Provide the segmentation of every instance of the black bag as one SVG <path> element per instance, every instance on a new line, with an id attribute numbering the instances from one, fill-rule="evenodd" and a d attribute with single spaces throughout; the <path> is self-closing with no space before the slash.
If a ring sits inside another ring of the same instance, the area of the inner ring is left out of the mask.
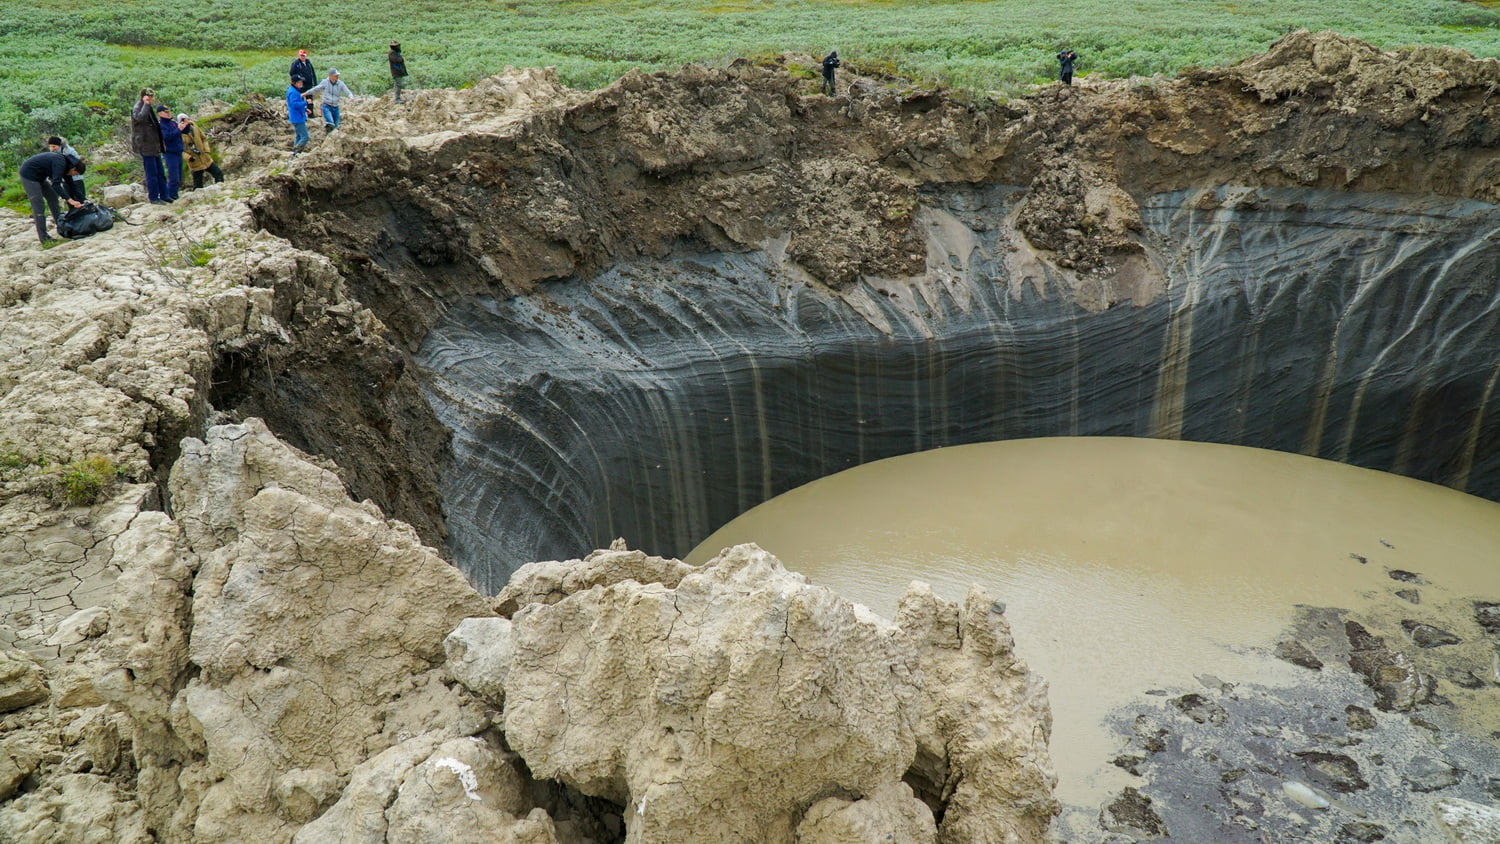
<path id="1" fill-rule="evenodd" d="M 66 212 L 58 222 L 58 230 L 62 237 L 71 239 L 84 237 L 113 228 L 114 219 L 111 211 L 92 202 L 85 202 L 82 206 L 73 208 Z"/>

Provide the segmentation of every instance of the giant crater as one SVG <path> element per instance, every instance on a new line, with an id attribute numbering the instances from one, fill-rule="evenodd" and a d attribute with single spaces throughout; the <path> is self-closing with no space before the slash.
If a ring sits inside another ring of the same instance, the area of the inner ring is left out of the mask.
<path id="1" fill-rule="evenodd" d="M 722 523 L 775 494 L 862 462 L 942 446 L 1022 437 L 1112 435 L 1178 438 L 1297 452 L 1403 474 L 1500 499 L 1495 386 L 1500 212 L 1493 198 L 1495 107 L 1477 93 L 1496 75 L 1494 62 L 1469 62 L 1408 102 L 1391 102 L 1370 79 L 1411 75 L 1433 55 L 1386 54 L 1332 36 L 1301 33 L 1247 64 L 1164 82 L 1044 91 L 1024 101 L 981 108 L 938 91 L 895 92 L 870 84 L 839 100 L 805 97 L 783 73 L 749 65 L 630 77 L 590 97 L 528 92 L 528 116 L 467 132 L 439 132 L 402 145 L 352 132 L 335 159 L 279 181 L 254 206 L 261 226 L 335 259 L 353 294 L 385 323 L 397 380 L 426 399 L 388 431 L 385 459 L 396 452 L 431 489 L 401 492 L 350 469 L 352 488 L 420 527 L 482 588 L 493 593 L 525 561 L 575 556 L 619 536 L 650 553 L 680 557 Z M 287 385 L 328 379 L 298 360 L 233 362 L 284 370 L 225 398 L 263 415 L 300 445 L 327 452 L 342 424 L 373 412 L 364 398 L 321 403 Z M 503 85 L 473 92 L 475 104 L 503 114 L 522 94 Z"/>

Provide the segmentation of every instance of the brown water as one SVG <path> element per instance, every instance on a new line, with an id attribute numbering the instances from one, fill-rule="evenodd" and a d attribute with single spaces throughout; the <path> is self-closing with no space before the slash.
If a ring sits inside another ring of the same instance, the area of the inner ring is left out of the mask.
<path id="1" fill-rule="evenodd" d="M 1101 723 L 1106 713 L 1155 689 L 1197 687 L 1203 674 L 1274 686 L 1297 683 L 1301 670 L 1270 655 L 1298 604 L 1357 609 L 1392 591 L 1391 568 L 1422 572 L 1432 598 L 1500 595 L 1500 505 L 1434 485 L 1312 458 L 1233 446 L 1126 438 L 1054 438 L 953 447 L 871 463 L 806 485 L 758 506 L 710 536 L 687 559 L 699 564 L 728 545 L 754 541 L 812 579 L 889 617 L 908 581 L 925 579 L 939 594 L 957 601 L 974 581 L 1005 603 L 1020 654 L 1049 682 L 1055 723 L 1052 744 L 1061 800 L 1086 805 L 1128 780 L 1108 762 L 1120 748 Z"/>

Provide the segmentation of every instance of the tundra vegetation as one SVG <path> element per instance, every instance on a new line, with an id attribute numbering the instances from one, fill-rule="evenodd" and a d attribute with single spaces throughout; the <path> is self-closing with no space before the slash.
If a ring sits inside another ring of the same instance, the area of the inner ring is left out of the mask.
<path id="1" fill-rule="evenodd" d="M 1080 75 L 1143 76 L 1230 63 L 1261 50 L 1291 28 L 1334 29 L 1383 47 L 1448 44 L 1481 56 L 1500 56 L 1495 3 L 1454 0 L 1263 0 L 1251 3 L 1186 0 L 1057 0 L 1044 4 L 1020 0 L 471 0 L 465 2 L 362 0 L 326 5 L 270 0 L 135 0 L 125 3 L 61 0 L 44 5 L 0 0 L 0 163 L 11 168 L 50 134 L 64 134 L 83 150 L 123 134 L 126 112 L 141 87 L 151 85 L 172 108 L 193 112 L 204 99 L 235 103 L 252 94 L 276 96 L 285 88 L 287 66 L 296 48 L 309 49 L 320 74 L 336 66 L 358 94 L 382 93 L 390 83 L 385 61 L 388 40 L 399 39 L 410 58 L 413 86 L 459 87 L 509 66 L 556 66 L 564 83 L 584 88 L 601 86 L 633 68 L 655 70 L 691 62 L 726 63 L 736 58 L 838 49 L 850 70 L 892 73 L 978 92 L 1010 92 L 1053 77 L 1055 52 L 1066 44 L 1081 53 Z"/>

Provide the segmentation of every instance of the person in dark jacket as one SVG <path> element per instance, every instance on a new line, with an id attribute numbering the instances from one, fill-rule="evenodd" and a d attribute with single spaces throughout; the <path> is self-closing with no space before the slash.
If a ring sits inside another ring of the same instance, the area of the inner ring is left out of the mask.
<path id="1" fill-rule="evenodd" d="M 1065 49 L 1058 53 L 1056 57 L 1060 64 L 1060 79 L 1063 84 L 1071 86 L 1075 64 L 1078 58 L 1076 52 L 1070 49 Z"/>
<path id="2" fill-rule="evenodd" d="M 48 151 L 31 156 L 22 163 L 19 169 L 21 183 L 29 202 L 39 241 L 44 244 L 54 240 L 47 232 L 46 213 L 49 209 L 55 222 L 62 216 L 59 199 L 64 197 L 70 206 L 77 207 L 83 203 L 68 195 L 71 176 L 76 175 L 79 159 L 56 152 Z"/>
<path id="3" fill-rule="evenodd" d="M 175 202 L 180 196 L 180 187 L 182 180 L 183 156 L 185 149 L 181 130 L 172 116 L 169 108 L 163 104 L 156 106 L 163 142 L 163 158 L 165 166 L 166 184 L 166 200 Z"/>
<path id="4" fill-rule="evenodd" d="M 48 149 L 53 152 L 58 152 L 81 161 L 81 155 L 69 144 L 65 138 L 58 136 L 48 137 L 47 144 Z M 75 173 L 70 179 L 68 195 L 81 202 L 86 201 L 86 188 L 83 176 Z"/>
<path id="5" fill-rule="evenodd" d="M 836 50 L 832 52 L 822 60 L 822 92 L 831 96 L 835 94 L 835 70 L 842 65 Z"/>
<path id="6" fill-rule="evenodd" d="M 318 81 L 313 65 L 308 57 L 307 51 L 303 49 L 298 51 L 297 57 L 290 66 L 290 78 L 293 80 L 302 79 L 302 91 L 310 90 Z"/>
<path id="7" fill-rule="evenodd" d="M 132 149 L 142 160 L 148 199 L 155 204 L 167 203 L 165 188 L 166 178 L 162 159 L 163 142 L 160 124 L 153 104 L 155 93 L 148 88 L 141 91 L 139 100 L 132 109 L 131 120 L 131 135 Z"/>
<path id="8" fill-rule="evenodd" d="M 388 55 L 388 61 L 394 89 L 394 102 L 403 103 L 402 96 L 403 84 L 408 74 L 399 42 L 392 40 L 390 44 L 390 49 Z"/>

